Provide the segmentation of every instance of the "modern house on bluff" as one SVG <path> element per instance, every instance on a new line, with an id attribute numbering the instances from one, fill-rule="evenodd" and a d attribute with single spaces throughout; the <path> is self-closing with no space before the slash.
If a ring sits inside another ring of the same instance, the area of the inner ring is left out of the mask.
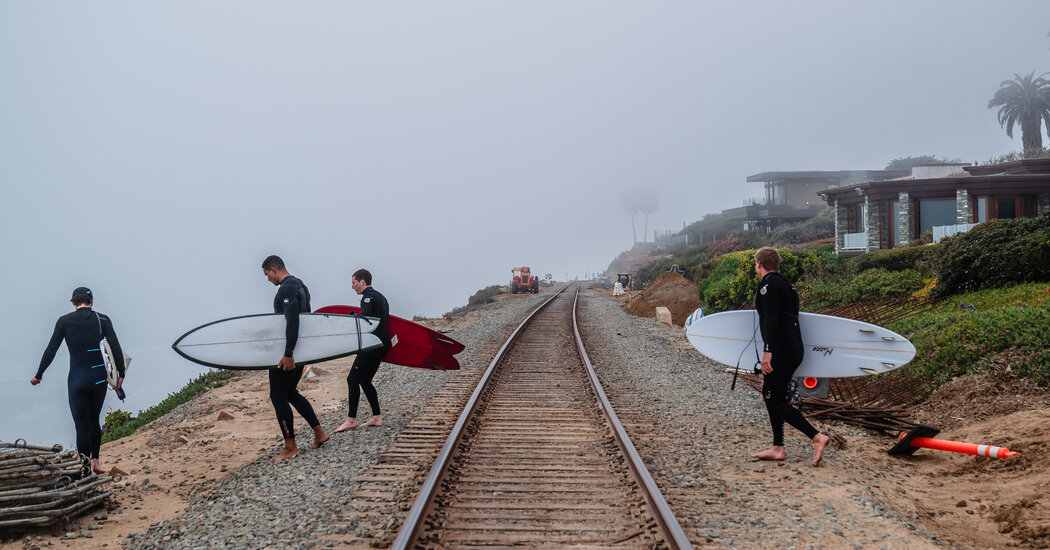
<path id="1" fill-rule="evenodd" d="M 840 253 L 860 253 L 906 245 L 927 231 L 931 232 L 935 241 L 945 236 L 968 230 L 978 223 L 994 219 L 1040 216 L 1050 211 L 1050 159 L 1023 160 L 992 166 L 976 166 L 949 164 L 914 167 L 909 177 L 879 181 L 870 181 L 826 189 L 819 192 L 820 198 L 834 209 L 836 251 Z"/>

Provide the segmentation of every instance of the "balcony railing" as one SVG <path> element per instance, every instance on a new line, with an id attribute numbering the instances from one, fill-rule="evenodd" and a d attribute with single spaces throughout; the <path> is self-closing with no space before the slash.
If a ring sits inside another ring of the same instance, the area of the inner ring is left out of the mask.
<path id="1" fill-rule="evenodd" d="M 963 233 L 968 231 L 978 224 L 969 223 L 971 224 L 961 224 L 938 226 L 932 226 L 933 242 L 938 243 L 944 238 L 952 236 L 959 233 Z"/>
<path id="2" fill-rule="evenodd" d="M 846 233 L 844 236 L 844 240 L 843 249 L 847 250 L 866 249 L 867 247 L 867 237 L 866 232 L 861 232 L 857 233 Z"/>

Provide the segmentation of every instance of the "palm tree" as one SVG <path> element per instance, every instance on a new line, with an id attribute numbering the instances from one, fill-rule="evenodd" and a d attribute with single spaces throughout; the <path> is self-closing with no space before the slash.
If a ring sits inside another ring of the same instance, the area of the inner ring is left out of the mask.
<path id="1" fill-rule="evenodd" d="M 1006 127 L 1007 136 L 1011 138 L 1015 123 L 1021 127 L 1023 151 L 1026 155 L 1042 149 L 1041 125 L 1044 120 L 1050 133 L 1050 82 L 1043 77 L 1045 73 L 1036 78 L 1033 72 L 1023 77 L 1015 73 L 1015 79 L 1002 82 L 999 89 L 988 103 L 988 109 L 999 107 L 998 119 L 1002 127 Z"/>
<path id="2" fill-rule="evenodd" d="M 655 191 L 649 186 L 644 186 L 639 190 L 640 198 L 638 205 L 638 210 L 645 214 L 645 220 L 643 238 L 643 242 L 647 242 L 648 222 L 648 216 L 656 211 L 659 205 L 659 201 Z"/>
<path id="3" fill-rule="evenodd" d="M 637 191 L 633 189 L 629 189 L 624 191 L 621 198 L 624 212 L 631 216 L 633 241 L 632 245 L 638 242 L 636 234 L 635 217 L 639 210 L 639 206 L 641 199 Z"/>

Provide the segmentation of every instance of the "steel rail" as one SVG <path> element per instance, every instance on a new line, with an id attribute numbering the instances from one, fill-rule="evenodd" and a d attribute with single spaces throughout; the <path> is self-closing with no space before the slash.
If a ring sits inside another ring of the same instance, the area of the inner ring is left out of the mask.
<path id="1" fill-rule="evenodd" d="M 586 367 L 592 387 L 600 402 L 602 410 L 612 428 L 616 441 L 627 461 L 628 466 L 638 482 L 659 529 L 666 537 L 665 541 L 671 549 L 687 550 L 692 548 L 692 546 L 630 439 L 607 397 L 585 350 L 578 326 L 577 317 L 577 307 L 579 295 L 579 287 L 577 286 L 573 304 L 573 329 L 580 354 Z"/>
<path id="2" fill-rule="evenodd" d="M 405 550 L 417 539 L 424 526 L 424 515 L 433 499 L 441 481 L 445 475 L 455 449 L 461 441 L 468 422 L 476 410 L 488 383 L 505 352 L 523 329 L 534 317 L 567 289 L 567 285 L 560 290 L 530 313 L 517 327 L 499 350 L 487 368 L 451 431 L 403 524 L 391 548 L 398 550 Z"/>

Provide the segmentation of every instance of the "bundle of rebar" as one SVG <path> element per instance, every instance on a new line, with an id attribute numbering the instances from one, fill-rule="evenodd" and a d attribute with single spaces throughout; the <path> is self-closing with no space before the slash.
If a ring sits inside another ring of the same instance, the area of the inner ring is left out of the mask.
<path id="1" fill-rule="evenodd" d="M 907 420 L 908 412 L 904 407 L 891 407 L 862 403 L 855 400 L 840 400 L 804 397 L 800 408 L 810 419 L 826 421 L 837 421 L 870 429 L 895 437 L 902 431 L 909 430 L 917 425 Z M 739 374 L 740 378 L 755 390 L 762 391 L 762 377 L 751 374 Z"/>
<path id="2" fill-rule="evenodd" d="M 74 450 L 57 445 L 50 447 L 27 445 L 22 439 L 14 443 L 0 443 L 0 529 L 20 530 L 57 524 L 68 525 L 74 517 L 108 500 L 112 493 L 103 486 L 113 480 L 113 476 L 99 476 L 91 472 L 88 461 Z"/>
<path id="3" fill-rule="evenodd" d="M 903 409 L 872 406 L 865 407 L 852 403 L 827 399 L 813 398 L 803 398 L 802 409 L 809 418 L 827 421 L 835 420 L 874 430 L 894 437 L 902 431 L 910 430 L 915 424 L 906 420 L 907 411 Z"/>

